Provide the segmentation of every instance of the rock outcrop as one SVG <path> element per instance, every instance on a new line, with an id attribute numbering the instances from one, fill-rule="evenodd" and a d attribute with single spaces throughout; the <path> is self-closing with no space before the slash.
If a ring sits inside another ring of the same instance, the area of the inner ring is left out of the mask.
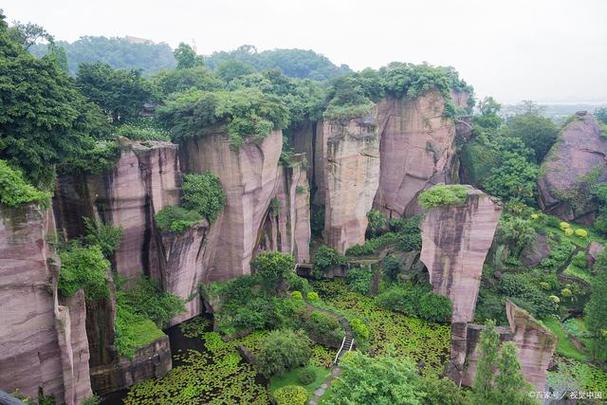
<path id="1" fill-rule="evenodd" d="M 210 171 L 219 177 L 227 197 L 227 201 L 222 217 L 216 221 L 220 228 L 212 271 L 209 276 L 209 281 L 230 279 L 237 276 L 250 274 L 250 263 L 258 240 L 258 236 L 262 223 L 268 212 L 279 176 L 278 164 L 282 147 L 282 131 L 274 131 L 258 143 L 249 140 L 237 150 L 233 149 L 225 132 L 219 131 L 202 137 L 190 139 L 182 149 L 182 163 L 184 171 L 200 173 L 206 171 Z"/>
<path id="2" fill-rule="evenodd" d="M 2 319 L 2 327 L 0 331 L 0 387 L 10 392 L 16 389 L 31 397 L 37 397 L 39 388 L 47 395 L 52 395 L 59 401 L 68 404 L 78 404 L 84 399 L 92 395 L 89 377 L 89 354 L 84 319 L 85 306 L 82 291 L 61 305 L 58 300 L 57 285 L 59 261 L 48 241 L 54 231 L 53 213 L 36 205 L 28 205 L 23 207 L 12 209 L 0 207 L 0 296 Z"/>
<path id="3" fill-rule="evenodd" d="M 371 208 L 378 187 L 380 163 L 379 154 L 379 140 L 373 116 L 353 119 L 344 122 L 335 120 L 324 120 L 319 122 L 316 133 L 316 141 L 322 145 L 324 159 L 318 163 L 322 166 L 324 193 L 325 217 L 324 238 L 327 244 L 343 254 L 351 246 L 364 243 L 366 229 L 368 224 L 367 215 Z"/>
<path id="4" fill-rule="evenodd" d="M 469 191 L 465 204 L 458 206 L 441 206 L 430 209 L 426 214 L 422 226 L 422 242 L 421 261 L 426 265 L 434 292 L 449 297 L 453 304 L 452 322 L 469 322 L 473 320 L 483 266 L 488 251 L 491 245 L 502 209 L 486 194 L 467 185 Z"/>
<path id="5" fill-rule="evenodd" d="M 398 217 L 420 213 L 415 198 L 419 192 L 436 183 L 450 183 L 457 170 L 454 166 L 455 160 L 455 124 L 452 119 L 444 117 L 445 99 L 436 91 L 430 91 L 424 95 L 411 100 L 390 98 L 382 100 L 377 107 L 377 122 L 380 139 L 380 150 L 381 162 L 379 186 L 374 205 L 389 217 Z M 465 103 L 465 96 L 454 100 Z"/>
<path id="6" fill-rule="evenodd" d="M 556 348 L 557 340 L 553 334 L 525 311 L 507 300 L 506 311 L 509 327 L 498 327 L 497 330 L 500 336 L 500 342 L 513 341 L 518 347 L 518 357 L 521 364 L 521 369 L 525 379 L 539 391 L 544 391 L 546 380 L 546 373 Z M 450 361 L 447 374 L 457 384 L 473 386 L 479 354 L 479 347 L 480 335 L 484 326 L 463 322 L 452 323 L 452 340 Z"/>
<path id="7" fill-rule="evenodd" d="M 592 115 L 585 112 L 578 112 L 573 119 L 561 132 L 556 142 L 551 149 L 541 167 L 541 174 L 538 181 L 540 207 L 545 211 L 568 221 L 575 221 L 588 224 L 593 222 L 597 207 L 590 200 L 590 194 L 588 188 L 588 176 L 595 177 L 594 181 L 607 182 L 607 139 L 602 136 L 600 128 L 596 120 Z"/>

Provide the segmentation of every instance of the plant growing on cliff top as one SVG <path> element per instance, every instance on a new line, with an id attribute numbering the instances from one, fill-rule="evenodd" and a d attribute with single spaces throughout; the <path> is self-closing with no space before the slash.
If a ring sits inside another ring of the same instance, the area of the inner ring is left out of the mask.
<path id="1" fill-rule="evenodd" d="M 429 209 L 440 206 L 459 205 L 464 204 L 466 201 L 468 193 L 468 188 L 462 185 L 450 185 L 438 184 L 422 192 L 418 197 L 418 201 L 422 208 Z"/>
<path id="2" fill-rule="evenodd" d="M 202 221 L 202 216 L 196 212 L 177 206 L 167 206 L 159 211 L 155 216 L 155 220 L 157 227 L 162 231 L 167 232 L 174 232 L 179 233 Z"/>
<path id="3" fill-rule="evenodd" d="M 20 171 L 12 168 L 4 161 L 0 159 L 0 204 L 10 207 L 16 207 L 24 204 L 33 203 L 41 203 L 45 205 L 49 203 L 51 194 L 46 192 L 41 191 L 26 182 Z"/>
<path id="4" fill-rule="evenodd" d="M 192 210 L 207 218 L 210 223 L 214 222 L 224 207 L 226 202 L 226 196 L 224 192 L 219 178 L 210 172 L 205 172 L 201 174 L 185 174 L 182 187 L 183 193 L 183 207 L 187 209 Z"/>
<path id="5" fill-rule="evenodd" d="M 105 258 L 101 249 L 97 246 L 83 247 L 75 243 L 59 253 L 61 260 L 61 266 L 59 277 L 58 289 L 61 295 L 65 297 L 69 297 L 73 295 L 80 289 L 84 289 L 87 300 L 94 300 L 108 297 L 109 291 L 107 284 L 108 282 L 108 272 L 110 268 L 110 262 Z"/>

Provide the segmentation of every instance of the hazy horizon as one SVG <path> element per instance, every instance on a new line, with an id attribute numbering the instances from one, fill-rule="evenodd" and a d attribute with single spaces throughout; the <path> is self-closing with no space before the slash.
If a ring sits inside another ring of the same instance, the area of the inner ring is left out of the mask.
<path id="1" fill-rule="evenodd" d="M 5 0 L 1 6 L 8 21 L 32 22 L 43 26 L 57 39 L 71 42 L 85 35 L 115 37 L 133 36 L 166 43 L 175 48 L 180 41 L 195 45 L 199 53 L 207 55 L 217 51 L 234 49 L 243 44 L 255 45 L 259 51 L 278 48 L 311 49 L 326 56 L 336 65 L 345 64 L 358 71 L 366 67 L 377 68 L 394 61 L 454 66 L 467 82 L 473 85 L 479 97 L 493 95 L 499 102 L 510 104 L 529 99 L 542 103 L 565 104 L 607 104 L 607 25 L 602 21 L 607 13 L 607 0 L 582 0 L 574 3 L 564 0 L 507 1 L 447 0 L 404 1 L 398 4 L 390 0 L 288 1 L 269 0 L 255 1 L 234 0 L 224 1 L 213 0 L 198 4 L 183 0 L 167 1 L 125 2 L 114 0 L 80 2 L 75 0 L 44 2 L 29 0 Z"/>

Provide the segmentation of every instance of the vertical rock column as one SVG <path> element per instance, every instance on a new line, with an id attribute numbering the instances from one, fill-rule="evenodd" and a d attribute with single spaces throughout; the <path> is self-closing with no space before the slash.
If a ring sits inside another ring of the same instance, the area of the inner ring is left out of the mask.
<path id="1" fill-rule="evenodd" d="M 378 188 L 380 167 L 379 148 L 379 141 L 374 119 L 368 117 L 352 119 L 348 121 L 326 120 L 320 122 L 317 131 L 317 140 L 324 144 L 325 155 L 322 163 L 326 177 L 324 181 L 325 213 L 325 242 L 342 254 L 351 246 L 364 243 L 365 233 L 368 223 L 367 214 L 372 207 L 374 198 Z"/>
<path id="2" fill-rule="evenodd" d="M 421 261 L 426 265 L 434 292 L 449 297 L 453 304 L 452 322 L 469 322 L 473 320 L 483 266 L 488 251 L 491 245 L 502 209 L 484 193 L 467 185 L 469 190 L 466 202 L 460 206 L 443 206 L 432 208 L 426 213 L 422 226 L 422 244 Z"/>
<path id="3" fill-rule="evenodd" d="M 84 323 L 84 301 L 80 292 L 63 306 L 59 305 L 57 296 L 58 260 L 48 242 L 49 233 L 54 231 L 53 212 L 33 204 L 19 208 L 11 209 L 0 206 L 0 311 L 1 317 L 0 340 L 0 389 L 10 392 L 17 389 L 27 395 L 36 398 L 40 386 L 45 395 L 52 395 L 59 402 L 71 405 L 80 403 L 83 399 L 92 395 L 89 377 L 89 354 Z"/>

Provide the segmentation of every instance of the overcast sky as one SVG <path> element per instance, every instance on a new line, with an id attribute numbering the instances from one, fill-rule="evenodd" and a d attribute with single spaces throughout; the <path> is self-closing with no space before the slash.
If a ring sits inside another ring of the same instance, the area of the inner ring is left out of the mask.
<path id="1" fill-rule="evenodd" d="M 31 21 L 42 25 L 58 39 L 72 41 L 84 35 L 124 36 L 130 35 L 167 43 L 174 47 L 181 41 L 195 44 L 199 53 L 208 54 L 218 50 L 231 50 L 243 44 L 253 44 L 260 50 L 279 48 L 295 48 L 312 49 L 327 56 L 336 64 L 347 64 L 352 68 L 379 67 L 391 61 L 420 62 L 454 66 L 463 78 L 474 86 L 479 96 L 492 95 L 502 102 L 511 103 L 526 99 L 542 102 L 607 102 L 607 0 L 285 0 L 145 0 L 2 0 L 1 6 L 9 20 Z"/>

